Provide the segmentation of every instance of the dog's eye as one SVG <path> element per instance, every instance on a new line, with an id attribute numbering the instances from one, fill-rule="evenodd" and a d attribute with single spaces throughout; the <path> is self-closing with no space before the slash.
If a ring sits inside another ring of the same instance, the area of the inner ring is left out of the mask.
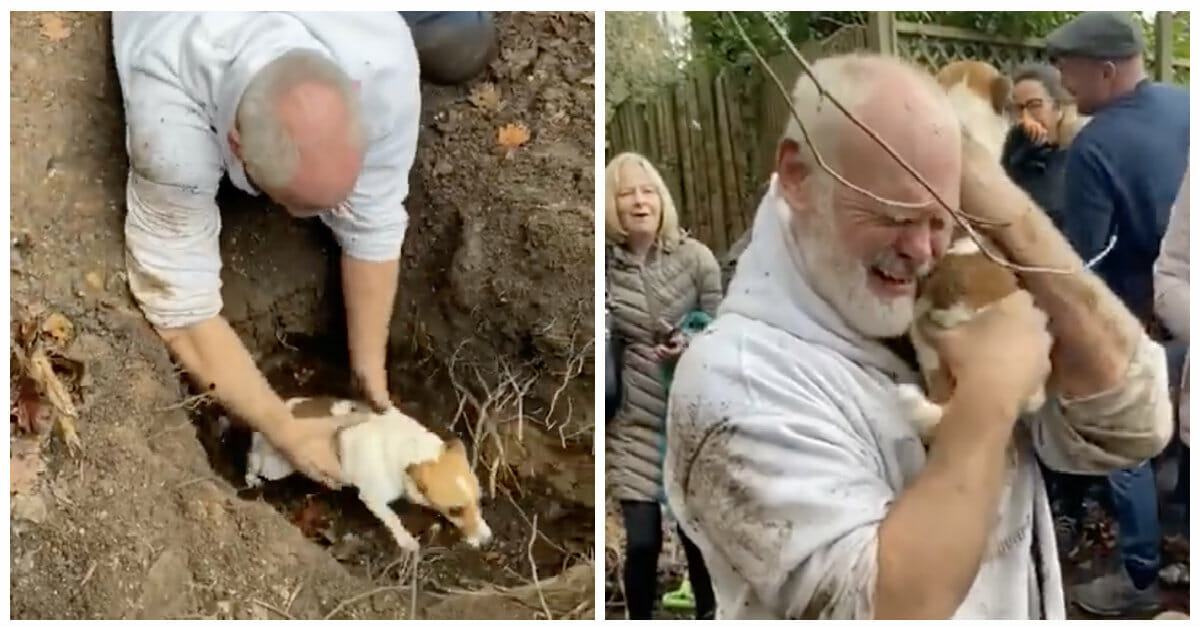
<path id="1" fill-rule="evenodd" d="M 447 512 L 450 517 L 456 518 L 461 517 L 464 511 L 464 507 L 456 507 L 458 506 L 449 508 Z"/>

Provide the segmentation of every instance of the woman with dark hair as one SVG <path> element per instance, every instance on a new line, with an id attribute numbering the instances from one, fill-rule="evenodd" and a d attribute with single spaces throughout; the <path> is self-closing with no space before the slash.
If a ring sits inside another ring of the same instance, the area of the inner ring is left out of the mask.
<path id="1" fill-rule="evenodd" d="M 1029 194 L 1057 225 L 1061 225 L 1063 207 L 1063 186 L 1068 146 L 1082 125 L 1069 94 L 1062 85 L 1058 70 L 1051 65 L 1038 63 L 1020 67 L 1013 75 L 1012 105 L 1017 122 L 1009 132 L 1002 154 L 1002 163 L 1013 181 Z"/>

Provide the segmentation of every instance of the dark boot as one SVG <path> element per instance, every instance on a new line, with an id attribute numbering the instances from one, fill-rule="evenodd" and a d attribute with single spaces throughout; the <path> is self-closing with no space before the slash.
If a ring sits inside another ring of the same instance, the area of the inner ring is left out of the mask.
<path id="1" fill-rule="evenodd" d="M 496 28 L 490 12 L 399 12 L 409 25 L 417 51 L 423 79 L 440 85 L 452 85 L 462 83 L 478 75 L 494 58 L 498 49 Z"/>

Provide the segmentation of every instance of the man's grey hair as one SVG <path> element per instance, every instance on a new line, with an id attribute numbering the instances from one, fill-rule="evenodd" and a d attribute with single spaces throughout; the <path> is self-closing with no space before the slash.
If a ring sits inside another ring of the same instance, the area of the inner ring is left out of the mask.
<path id="1" fill-rule="evenodd" d="M 919 67 L 899 58 L 858 53 L 822 58 L 812 64 L 813 73 L 824 88 L 849 111 L 857 115 L 856 109 L 878 89 L 876 79 L 886 72 L 898 72 L 912 77 L 938 99 L 945 99 L 944 92 L 931 75 Z M 832 168 L 838 168 L 837 162 L 839 138 L 852 123 L 827 97 L 823 96 L 807 73 L 802 73 L 790 95 L 796 111 L 825 162 Z M 814 154 L 799 125 L 789 111 L 785 130 L 781 140 L 792 140 L 799 145 L 798 159 L 824 179 L 827 175 L 820 168 Z"/>
<path id="2" fill-rule="evenodd" d="M 291 181 L 298 165 L 299 154 L 296 142 L 279 118 L 277 109 L 280 98 L 298 85 L 309 83 L 315 83 L 334 89 L 345 102 L 350 118 L 351 137 L 346 139 L 355 146 L 363 146 L 363 135 L 357 90 L 350 78 L 334 62 L 314 51 L 293 49 L 272 61 L 258 71 L 247 86 L 238 105 L 236 119 L 242 160 L 248 173 L 258 186 L 270 189 L 282 188 Z"/>

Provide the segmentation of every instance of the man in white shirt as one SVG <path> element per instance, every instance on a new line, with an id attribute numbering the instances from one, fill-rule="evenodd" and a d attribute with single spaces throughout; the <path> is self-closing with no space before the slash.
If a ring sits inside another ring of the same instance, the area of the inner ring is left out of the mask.
<path id="1" fill-rule="evenodd" d="M 295 421 L 221 313 L 219 233 L 222 221 L 214 196 L 223 174 L 242 192 L 266 195 L 297 217 L 318 217 L 331 228 L 341 248 L 341 266 L 351 366 L 365 397 L 378 409 L 390 405 L 385 368 L 388 325 L 397 289 L 400 251 L 407 225 L 408 176 L 415 156 L 421 101 L 418 58 L 409 28 L 399 13 L 117 13 L 113 15 L 114 55 L 124 99 L 129 167 L 125 232 L 129 284 L 139 306 L 196 383 L 290 458 L 301 472 L 332 487 L 340 485 L 341 471 L 332 440 L 334 421 Z"/>
<path id="2" fill-rule="evenodd" d="M 953 330 L 929 331 L 956 384 L 928 452 L 905 414 L 896 386 L 919 381 L 902 338 L 912 321 L 917 279 L 945 253 L 955 222 L 927 191 L 817 91 L 807 74 L 798 81 L 792 98 L 824 160 L 855 187 L 838 182 L 820 166 L 793 120 L 779 145 L 774 179 L 759 208 L 750 238 L 715 322 L 693 342 L 678 365 L 669 407 L 665 484 L 670 507 L 703 554 L 712 576 L 721 618 L 1064 618 L 1065 601 L 1049 506 L 1036 459 L 1059 471 L 1096 474 L 1129 465 L 1160 453 L 1172 433 L 1163 353 L 1121 303 L 1082 263 L 1053 225 L 977 142 L 964 137 L 947 98 L 928 74 L 894 58 L 850 56 L 821 59 L 814 72 L 838 99 L 898 152 L 951 205 L 1003 227 L 988 230 L 995 247 L 1015 263 L 1070 270 L 1064 274 L 1021 272 L 1021 291 Z M 1018 418 L 1020 406 L 1049 376 L 1048 403 L 1035 414 Z"/>

